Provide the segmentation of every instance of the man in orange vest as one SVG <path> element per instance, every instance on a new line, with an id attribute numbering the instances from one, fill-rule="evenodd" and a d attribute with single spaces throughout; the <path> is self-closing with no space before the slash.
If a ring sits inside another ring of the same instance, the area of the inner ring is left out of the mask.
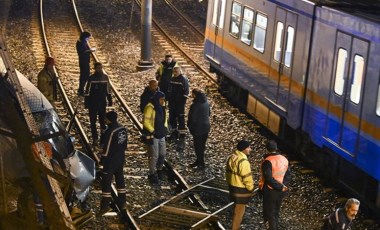
<path id="1" fill-rule="evenodd" d="M 264 156 L 264 160 L 261 167 L 261 175 L 259 183 L 259 188 L 263 195 L 263 212 L 264 222 L 268 225 L 270 230 L 275 230 L 279 229 L 279 214 L 282 201 L 288 190 L 288 185 L 290 181 L 290 173 L 288 160 L 283 156 L 278 153 L 277 145 L 275 141 L 269 140 L 267 143 L 266 147 L 269 153 Z"/>

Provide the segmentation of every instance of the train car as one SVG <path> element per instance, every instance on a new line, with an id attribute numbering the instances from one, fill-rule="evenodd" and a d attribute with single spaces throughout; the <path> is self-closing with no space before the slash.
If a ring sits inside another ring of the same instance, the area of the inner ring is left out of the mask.
<path id="1" fill-rule="evenodd" d="M 22 74 L 16 70 L 17 76 L 27 103 L 30 109 L 42 139 L 49 143 L 52 155 L 50 159 L 54 172 L 62 176 L 71 177 L 73 184 L 69 187 L 75 192 L 67 194 L 67 200 L 71 202 L 70 205 L 75 201 L 83 202 L 89 192 L 89 187 L 91 183 L 95 178 L 95 162 L 89 157 L 74 148 L 73 140 L 67 133 L 56 112 L 53 107 L 42 93 Z M 7 77 L 7 68 L 4 63 L 2 57 L 0 57 L 0 147 L 1 164 L 0 181 L 5 180 L 19 191 L 24 191 L 18 198 L 20 200 L 21 195 L 29 195 L 32 187 L 30 178 L 31 176 L 30 169 L 24 159 L 17 146 L 16 137 L 19 133 L 14 124 L 17 119 L 11 111 L 10 105 L 17 104 L 15 90 Z M 4 204 L 0 202 L 1 210 L 5 210 L 3 206 Z M 27 130 L 28 127 L 21 127 Z M 10 198 L 15 198 L 11 194 Z M 17 112 L 22 113 L 22 111 Z"/>
<path id="2" fill-rule="evenodd" d="M 217 73 L 221 92 L 235 104 L 246 111 L 286 143 L 292 146 L 302 156 L 331 178 L 335 178 L 347 189 L 367 203 L 371 207 L 379 212 L 380 206 L 380 138 L 379 134 L 380 122 L 379 60 L 380 19 L 376 12 L 380 4 L 376 1 L 357 2 L 349 0 L 336 2 L 293 0 L 276 1 L 254 0 L 209 0 L 208 13 L 205 37 L 205 56 L 210 62 L 210 70 Z"/>

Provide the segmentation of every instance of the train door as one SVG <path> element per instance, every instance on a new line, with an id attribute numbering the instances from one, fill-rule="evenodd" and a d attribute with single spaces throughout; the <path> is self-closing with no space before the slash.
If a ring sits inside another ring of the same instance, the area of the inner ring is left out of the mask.
<path id="1" fill-rule="evenodd" d="M 297 25 L 297 20 L 298 18 L 296 14 L 290 12 L 277 7 L 275 20 L 274 41 L 272 45 L 272 54 L 271 63 L 270 78 L 274 79 L 275 84 L 273 89 L 271 90 L 272 94 L 268 95 L 272 101 L 274 103 L 281 109 L 286 112 L 288 103 L 290 84 L 291 84 L 293 63 L 292 63 L 294 54 L 293 53 L 294 51 L 295 37 Z"/>
<path id="2" fill-rule="evenodd" d="M 368 42 L 362 40 L 347 34 L 338 31 L 336 40 L 335 61 L 335 68 L 333 72 L 333 80 L 331 84 L 331 89 L 329 98 L 328 113 L 328 121 L 326 124 L 326 135 L 329 141 L 331 141 L 343 149 L 353 157 L 356 151 L 356 148 L 360 130 L 360 121 L 362 105 L 362 89 L 364 85 L 365 78 L 364 80 L 366 66 L 366 62 L 369 46 Z"/>
<path id="3" fill-rule="evenodd" d="M 214 0 L 213 8 L 213 12 L 211 30 L 213 30 L 214 34 L 213 48 L 211 52 L 212 52 L 212 56 L 211 58 L 218 64 L 220 64 L 221 56 L 222 56 L 223 36 L 223 31 L 225 16 L 226 0 Z"/>

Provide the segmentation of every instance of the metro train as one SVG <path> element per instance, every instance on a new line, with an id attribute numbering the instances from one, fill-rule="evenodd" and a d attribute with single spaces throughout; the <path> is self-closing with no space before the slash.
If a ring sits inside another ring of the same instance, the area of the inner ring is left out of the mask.
<path id="1" fill-rule="evenodd" d="M 380 39 L 380 2 L 371 0 L 363 1 L 345 0 L 341 1 L 295 0 L 209 0 L 204 49 L 205 57 L 210 63 L 210 71 L 217 73 L 220 90 L 231 102 L 251 115 L 284 143 L 289 145 L 303 158 L 313 164 L 319 172 L 327 176 L 367 204 L 373 210 L 380 211 Z"/>
<path id="2" fill-rule="evenodd" d="M 22 92 L 30 109 L 40 134 L 51 146 L 51 156 L 50 160 L 54 172 L 59 175 L 67 177 L 71 177 L 70 193 L 68 193 L 66 199 L 69 203 L 66 205 L 73 205 L 84 201 L 89 192 L 89 186 L 95 178 L 95 162 L 89 157 L 74 148 L 73 140 L 65 129 L 53 107 L 42 93 L 22 74 L 16 70 L 18 79 L 22 88 Z M 23 194 L 29 196 L 32 192 L 31 175 L 30 168 L 19 150 L 16 138 L 20 138 L 20 129 L 28 130 L 28 127 L 21 127 L 15 124 L 19 118 L 14 117 L 21 114 L 21 109 L 16 109 L 17 115 L 9 111 L 16 111 L 10 107 L 17 105 L 16 95 L 14 87 L 7 77 L 7 68 L 1 56 L 0 58 L 0 152 L 0 181 L 1 185 L 10 184 L 16 189 L 7 191 L 8 186 L 0 192 L 0 198 L 8 197 L 15 199 L 11 193 L 21 192 L 17 199 L 19 202 Z M 0 210 L 6 210 L 3 206 L 3 202 L 0 202 Z M 7 193 L 3 194 L 4 190 Z M 19 206 L 18 208 L 24 208 Z"/>

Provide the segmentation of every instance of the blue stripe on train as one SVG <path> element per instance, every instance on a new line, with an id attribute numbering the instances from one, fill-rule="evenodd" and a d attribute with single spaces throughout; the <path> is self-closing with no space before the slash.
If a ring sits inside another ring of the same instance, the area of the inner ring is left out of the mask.
<path id="1" fill-rule="evenodd" d="M 247 90 L 259 100 L 267 105 L 272 110 L 281 116 L 286 118 L 288 125 L 294 129 L 297 129 L 300 125 L 300 120 L 301 113 L 300 109 L 301 99 L 291 94 L 288 103 L 287 112 L 282 111 L 275 106 L 267 103 L 269 101 L 265 98 L 274 98 L 277 90 L 277 81 L 276 83 L 256 70 L 245 64 L 232 55 L 224 51 L 220 63 L 220 67 L 215 64 L 213 66 L 227 76 L 243 89 Z M 205 44 L 205 54 L 211 56 L 214 51 L 214 45 L 211 41 L 206 39 Z M 278 100 L 287 99 L 288 93 L 289 92 L 281 91 Z M 215 47 L 215 50 L 220 50 L 220 47 Z"/>
<path id="2" fill-rule="evenodd" d="M 344 140 L 341 146 L 345 146 L 344 150 L 337 144 L 330 140 L 337 140 L 340 130 L 340 124 L 337 118 L 333 118 L 326 116 L 326 111 L 315 107 L 307 103 L 305 107 L 304 121 L 303 130 L 310 135 L 312 140 L 317 146 L 322 147 L 324 146 L 330 149 L 375 178 L 376 180 L 380 181 L 380 169 L 379 165 L 380 159 L 380 148 L 377 142 L 373 138 L 368 136 L 363 133 L 358 137 L 358 141 L 356 141 L 357 132 L 355 132 L 356 128 L 345 126 L 343 131 L 344 135 L 342 139 Z M 355 153 L 356 142 L 358 144 L 357 152 Z M 327 132 L 326 126 L 330 130 Z M 352 155 L 348 154 L 349 151 Z"/>

